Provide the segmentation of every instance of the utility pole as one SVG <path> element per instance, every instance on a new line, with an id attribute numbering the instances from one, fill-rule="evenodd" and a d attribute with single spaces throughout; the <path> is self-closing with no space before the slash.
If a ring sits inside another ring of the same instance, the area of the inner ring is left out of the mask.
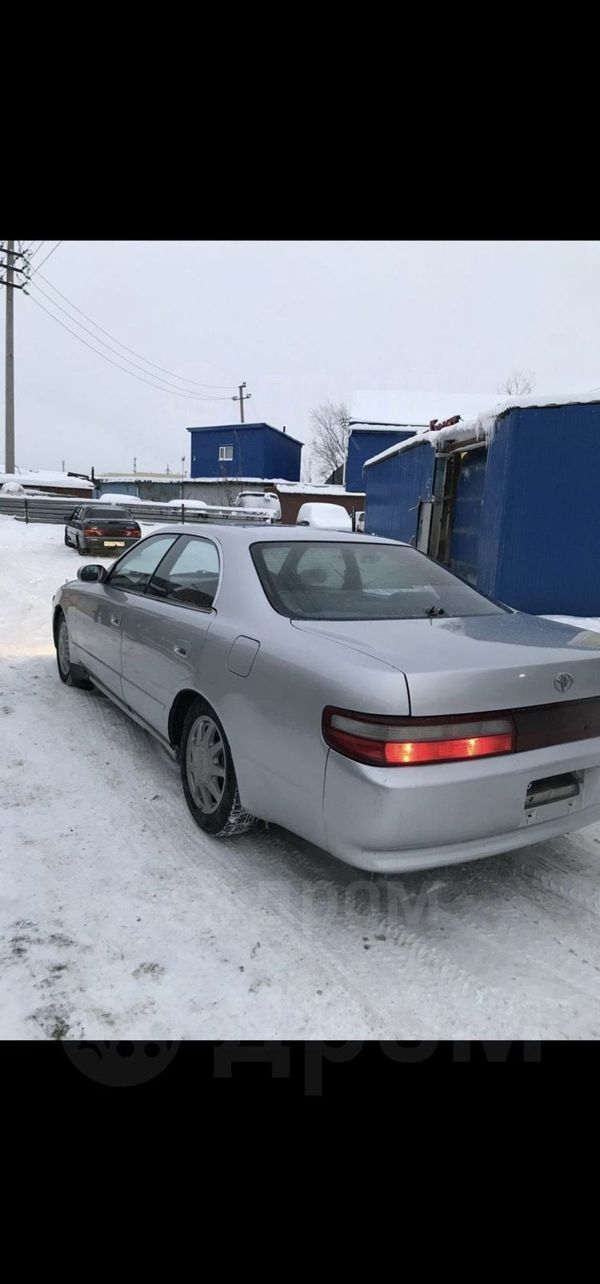
<path id="1" fill-rule="evenodd" d="M 14 429 L 14 264 L 14 241 L 8 239 L 6 253 L 6 320 L 5 343 L 5 458 L 4 465 L 6 474 L 14 474 L 15 462 Z"/>
<path id="2" fill-rule="evenodd" d="M 14 289 L 24 289 L 29 277 L 29 260 L 26 253 L 21 250 L 15 251 L 15 240 L 7 240 L 6 245 L 1 247 L 0 252 L 4 257 L 4 261 L 0 263 L 0 268 L 5 271 L 5 276 L 0 277 L 0 283 L 6 287 L 5 371 L 5 457 L 4 464 L 6 473 L 14 473 L 15 463 L 14 418 Z"/>
<path id="3" fill-rule="evenodd" d="M 244 394 L 243 390 L 246 386 L 245 380 L 239 387 L 239 396 L 233 396 L 231 400 L 240 402 L 240 417 L 241 423 L 244 423 L 244 401 L 250 399 L 251 393 Z"/>

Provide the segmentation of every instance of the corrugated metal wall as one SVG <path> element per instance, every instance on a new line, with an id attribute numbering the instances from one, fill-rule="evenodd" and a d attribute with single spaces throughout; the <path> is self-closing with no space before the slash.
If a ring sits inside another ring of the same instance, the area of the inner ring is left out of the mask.
<path id="1" fill-rule="evenodd" d="M 104 481 L 100 478 L 96 478 L 96 489 L 94 493 L 112 493 L 134 495 L 138 495 L 138 485 L 134 482 L 118 482 Z"/>
<path id="2" fill-rule="evenodd" d="M 408 542 L 416 538 L 419 502 L 431 498 L 435 456 L 434 450 L 429 442 L 421 441 L 408 449 L 364 470 L 366 497 L 365 532 Z"/>
<path id="3" fill-rule="evenodd" d="M 528 612 L 600 616 L 600 404 L 572 405 L 514 410 L 498 421 L 489 447 L 478 568 L 478 587 L 508 604 Z"/>
<path id="4" fill-rule="evenodd" d="M 399 429 L 362 429 L 357 427 L 352 429 L 348 440 L 345 478 L 345 486 L 347 491 L 360 491 L 364 490 L 365 480 L 363 474 L 363 466 L 366 460 L 378 454 L 397 442 L 413 435 L 413 431 L 406 431 Z"/>

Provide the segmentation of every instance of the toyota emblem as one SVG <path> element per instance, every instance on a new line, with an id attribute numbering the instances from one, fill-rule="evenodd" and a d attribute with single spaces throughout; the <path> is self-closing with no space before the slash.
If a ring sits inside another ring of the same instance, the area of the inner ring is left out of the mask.
<path id="1" fill-rule="evenodd" d="M 569 673 L 564 672 L 558 674 L 554 680 L 554 685 L 557 691 L 559 691 L 563 693 L 571 688 L 573 684 L 573 676 Z"/>

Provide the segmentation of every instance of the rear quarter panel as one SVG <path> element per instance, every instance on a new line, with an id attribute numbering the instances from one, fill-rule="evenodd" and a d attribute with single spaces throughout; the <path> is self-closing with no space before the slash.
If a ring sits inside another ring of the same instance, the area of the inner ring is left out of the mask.
<path id="1" fill-rule="evenodd" d="M 247 621 L 216 618 L 206 640 L 202 660 L 207 698 L 221 718 L 231 746 L 243 805 L 252 813 L 289 829 L 320 845 L 324 845 L 323 802 L 325 767 L 329 750 L 322 737 L 321 726 L 323 708 L 329 704 L 350 708 L 384 708 L 401 716 L 409 713 L 405 676 L 384 663 L 325 639 L 298 633 L 287 619 L 274 615 L 269 628 L 255 634 L 261 645 L 247 677 L 231 672 L 227 665 L 230 649 L 237 636 L 251 634 Z"/>

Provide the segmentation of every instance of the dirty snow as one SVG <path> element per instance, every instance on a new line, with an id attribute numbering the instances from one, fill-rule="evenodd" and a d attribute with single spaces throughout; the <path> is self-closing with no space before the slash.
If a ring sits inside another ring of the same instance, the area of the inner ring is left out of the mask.
<path id="1" fill-rule="evenodd" d="M 61 527 L 28 525 L 0 515 L 0 1038 L 268 1038 L 387 1039 L 600 1037 L 600 825 L 508 855 L 402 877 L 363 876 L 277 827 L 220 843 L 195 827 L 183 800 L 177 767 L 155 741 L 100 695 L 66 688 L 59 682 L 50 632 L 51 597 L 58 584 L 73 576 L 83 560 L 64 546 Z"/>

